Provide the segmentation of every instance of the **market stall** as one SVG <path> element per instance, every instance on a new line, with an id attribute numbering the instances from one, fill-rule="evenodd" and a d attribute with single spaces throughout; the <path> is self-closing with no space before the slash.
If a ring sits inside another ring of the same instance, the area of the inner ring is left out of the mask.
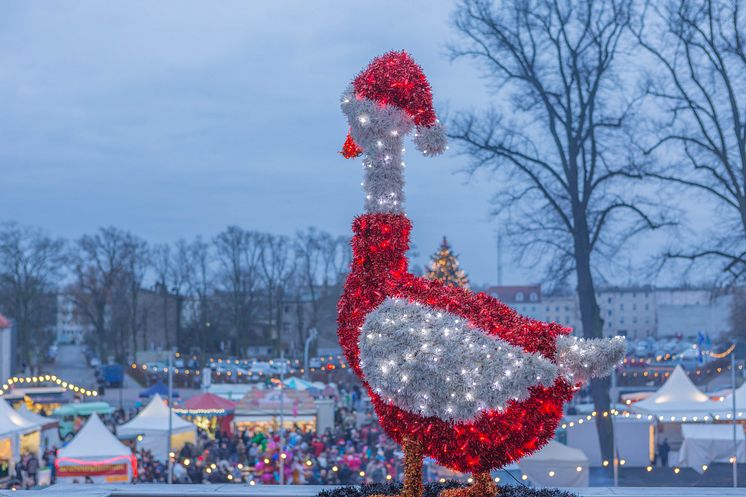
<path id="1" fill-rule="evenodd" d="M 671 422 L 692 420 L 695 416 L 699 419 L 706 417 L 711 417 L 712 413 L 721 407 L 718 403 L 711 401 L 709 396 L 699 390 L 693 383 L 681 366 L 677 365 L 668 379 L 656 392 L 647 398 L 630 406 L 630 410 L 655 417 L 660 421 Z"/>
<path id="2" fill-rule="evenodd" d="M 229 434 L 232 430 L 232 423 L 236 403 L 214 394 L 206 392 L 195 396 L 187 400 L 180 406 L 174 408 L 174 412 L 187 419 L 197 426 L 213 434 L 217 430 Z"/>
<path id="3" fill-rule="evenodd" d="M 16 443 L 18 428 L 8 417 L 0 417 L 0 481 L 10 476 L 14 463 L 17 459 Z"/>
<path id="4" fill-rule="evenodd" d="M 135 435 L 141 435 L 142 439 L 138 439 L 137 448 L 151 451 L 154 457 L 161 461 L 166 461 L 168 457 L 169 423 L 169 413 L 171 416 L 171 450 L 177 452 L 187 443 L 196 444 L 196 426 L 180 417 L 175 412 L 170 413 L 168 407 L 160 395 L 155 394 L 150 403 L 131 420 L 117 427 L 117 435 L 124 437 Z"/>
<path id="5" fill-rule="evenodd" d="M 323 382 L 311 382 L 311 381 L 296 377 L 291 377 L 284 380 L 284 384 L 286 388 L 295 390 L 308 391 L 312 395 L 316 396 L 322 393 L 326 386 Z"/>
<path id="6" fill-rule="evenodd" d="M 4 399 L 0 399 L 0 419 L 10 423 L 16 427 L 13 452 L 16 458 L 28 453 L 40 455 L 41 426 L 35 422 L 27 420 L 11 407 Z"/>
<path id="7" fill-rule="evenodd" d="M 569 447 L 553 440 L 539 451 L 525 457 L 519 461 L 518 465 L 531 482 L 539 486 L 564 487 L 589 487 L 589 462 L 583 451 Z"/>
<path id="8" fill-rule="evenodd" d="M 637 418 L 637 416 L 616 416 L 613 420 L 616 437 L 616 448 L 620 458 L 625 460 L 625 467 L 646 467 L 653 461 L 655 454 L 655 422 L 644 417 Z M 595 419 L 591 416 L 567 416 L 560 425 L 565 427 L 566 443 L 568 447 L 581 450 L 587 457 L 592 467 L 602 467 L 604 459 L 600 449 L 600 444 Z"/>
<path id="9" fill-rule="evenodd" d="M 167 385 L 160 380 L 149 387 L 143 390 L 139 393 L 139 397 L 148 399 L 157 395 L 164 397 L 168 397 L 169 391 Z M 178 399 L 179 395 L 178 391 L 172 389 L 171 396 Z"/>
<path id="10" fill-rule="evenodd" d="M 59 432 L 62 439 L 66 439 L 74 433 L 79 426 L 83 423 L 85 418 L 95 413 L 99 415 L 109 414 L 113 412 L 114 408 L 106 402 L 100 401 L 96 402 L 85 402 L 66 404 L 56 409 L 52 412 L 52 416 L 60 420 Z"/>
<path id="11" fill-rule="evenodd" d="M 704 472 L 707 466 L 715 462 L 728 463 L 735 454 L 737 462 L 746 460 L 746 441 L 743 429 L 739 426 L 736 431 L 736 450 L 734 455 L 733 424 L 684 424 L 682 427 L 683 441 L 678 452 L 678 466 L 689 467 L 700 473 Z"/>
<path id="12" fill-rule="evenodd" d="M 735 419 L 740 420 L 746 419 L 746 381 L 740 387 L 735 390 L 736 410 Z M 723 397 L 722 401 L 718 402 L 717 403 L 719 407 L 716 411 L 716 415 L 720 416 L 721 419 L 733 419 L 733 394 L 732 392 Z"/>
<path id="13" fill-rule="evenodd" d="M 71 483 L 78 482 L 82 483 L 86 477 L 90 477 L 95 483 L 103 483 L 126 482 L 137 476 L 137 461 L 130 449 L 120 442 L 101 421 L 96 413 L 90 416 L 85 424 L 71 441 L 64 447 L 58 450 L 55 462 L 55 473 L 58 481 Z"/>
<path id="14" fill-rule="evenodd" d="M 281 389 L 255 389 L 247 392 L 243 399 L 239 402 L 235 409 L 234 425 L 239 432 L 246 429 L 268 432 L 278 430 L 282 418 L 285 429 L 291 429 L 296 425 L 304 431 L 315 431 L 317 422 L 317 408 L 310 393 L 304 390 L 298 390 L 284 389 L 284 396 Z"/>
<path id="15" fill-rule="evenodd" d="M 27 405 L 23 404 L 16 410 L 20 415 L 27 420 L 40 426 L 41 428 L 41 444 L 43 448 L 60 445 L 59 426 L 59 419 L 42 416 L 28 409 Z"/>

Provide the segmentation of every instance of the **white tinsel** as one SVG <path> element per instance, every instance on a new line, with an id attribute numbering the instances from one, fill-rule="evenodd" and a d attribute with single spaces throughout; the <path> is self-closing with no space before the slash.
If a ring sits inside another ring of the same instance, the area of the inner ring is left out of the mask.
<path id="1" fill-rule="evenodd" d="M 414 141 L 416 148 L 426 156 L 435 156 L 444 152 L 447 148 L 447 139 L 444 127 L 437 121 L 433 126 L 417 126 Z"/>
<path id="2" fill-rule="evenodd" d="M 415 126 L 411 116 L 401 108 L 391 105 L 381 105 L 373 100 L 357 97 L 351 85 L 342 96 L 341 107 L 350 125 L 350 134 L 357 145 L 361 147 L 365 156 L 363 160 L 364 174 L 363 188 L 366 196 L 365 203 L 365 212 L 403 213 L 404 194 L 403 159 L 403 138 L 412 131 Z M 443 126 L 437 123 L 430 127 L 418 126 L 414 141 L 417 148 L 427 156 L 438 155 L 446 149 L 446 138 Z"/>
<path id="3" fill-rule="evenodd" d="M 623 361 L 626 351 L 626 344 L 624 338 L 619 336 L 609 339 L 584 339 L 572 336 L 563 336 L 557 339 L 557 354 L 556 361 L 559 366 L 560 374 L 564 375 L 571 383 L 575 384 L 587 382 L 590 378 L 606 376 Z"/>
<path id="4" fill-rule="evenodd" d="M 413 129 L 414 125 L 410 116 L 403 110 L 397 107 L 388 105 L 382 106 L 372 100 L 357 98 L 351 86 L 342 97 L 341 106 L 350 124 L 350 133 L 354 141 L 362 148 L 365 155 L 363 160 L 364 174 L 363 189 L 365 193 L 365 212 L 403 213 L 404 191 L 404 183 L 402 154 L 403 150 L 403 137 Z"/>
<path id="5" fill-rule="evenodd" d="M 381 397 L 410 412 L 455 422 L 473 420 L 484 409 L 502 409 L 512 399 L 522 400 L 528 397 L 530 387 L 537 385 L 550 386 L 557 375 L 557 366 L 539 354 L 532 354 L 471 325 L 465 320 L 453 314 L 401 299 L 389 298 L 368 315 L 359 335 L 360 363 L 367 382 Z"/>

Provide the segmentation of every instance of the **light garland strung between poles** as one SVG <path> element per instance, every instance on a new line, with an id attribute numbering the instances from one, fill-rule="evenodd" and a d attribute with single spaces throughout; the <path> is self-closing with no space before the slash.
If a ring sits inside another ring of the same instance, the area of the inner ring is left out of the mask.
<path id="1" fill-rule="evenodd" d="M 214 371 L 213 373 L 218 377 L 223 376 L 230 377 L 234 376 L 251 378 L 255 377 L 260 378 L 268 377 L 272 378 L 279 377 L 281 373 L 273 373 L 267 374 L 263 372 L 256 372 L 249 371 L 248 373 L 227 371 L 226 372 Z M 148 366 L 147 364 L 139 364 L 133 361 L 129 367 L 134 370 L 140 369 L 144 371 L 159 373 L 168 373 L 169 367 Z M 332 371 L 338 368 L 343 369 L 347 369 L 346 363 L 342 362 L 337 366 L 331 363 L 319 368 L 309 368 L 310 372 L 319 372 Z M 183 368 L 174 368 L 173 374 L 191 376 L 199 376 L 203 373 L 199 369 Z M 226 360 L 224 364 L 233 364 L 234 360 Z M 297 371 L 301 374 L 305 373 L 305 368 L 301 368 Z M 239 364 L 237 359 L 234 363 Z"/>
<path id="2" fill-rule="evenodd" d="M 52 382 L 63 388 L 88 397 L 97 397 L 98 393 L 95 389 L 93 390 L 80 386 L 64 380 L 54 375 L 44 374 L 46 375 L 26 376 L 15 376 L 10 378 L 2 385 L 2 389 L 0 391 L 0 395 L 5 395 L 9 393 L 12 386 L 15 385 L 27 385 Z"/>

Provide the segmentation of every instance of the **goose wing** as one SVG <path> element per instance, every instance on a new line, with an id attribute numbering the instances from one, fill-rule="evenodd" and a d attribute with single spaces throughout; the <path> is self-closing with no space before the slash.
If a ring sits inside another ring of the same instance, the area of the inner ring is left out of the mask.
<path id="1" fill-rule="evenodd" d="M 502 409 L 512 400 L 523 400 L 529 396 L 531 387 L 552 385 L 557 375 L 557 366 L 545 357 L 526 351 L 471 325 L 468 321 L 454 314 L 405 299 L 387 298 L 379 307 L 369 314 L 361 330 L 359 341 L 360 365 L 371 388 L 384 399 L 407 411 L 426 416 L 433 416 L 453 422 L 472 421 L 485 409 Z"/>

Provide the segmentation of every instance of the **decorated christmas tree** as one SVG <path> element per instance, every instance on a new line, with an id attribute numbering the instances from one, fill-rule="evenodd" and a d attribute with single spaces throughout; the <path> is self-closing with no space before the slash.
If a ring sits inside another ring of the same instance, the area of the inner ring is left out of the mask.
<path id="1" fill-rule="evenodd" d="M 428 267 L 426 277 L 433 280 L 437 280 L 448 286 L 468 288 L 469 284 L 468 278 L 464 271 L 459 268 L 459 264 L 456 253 L 454 254 L 445 236 L 444 235 L 440 248 L 431 258 L 431 263 Z"/>

